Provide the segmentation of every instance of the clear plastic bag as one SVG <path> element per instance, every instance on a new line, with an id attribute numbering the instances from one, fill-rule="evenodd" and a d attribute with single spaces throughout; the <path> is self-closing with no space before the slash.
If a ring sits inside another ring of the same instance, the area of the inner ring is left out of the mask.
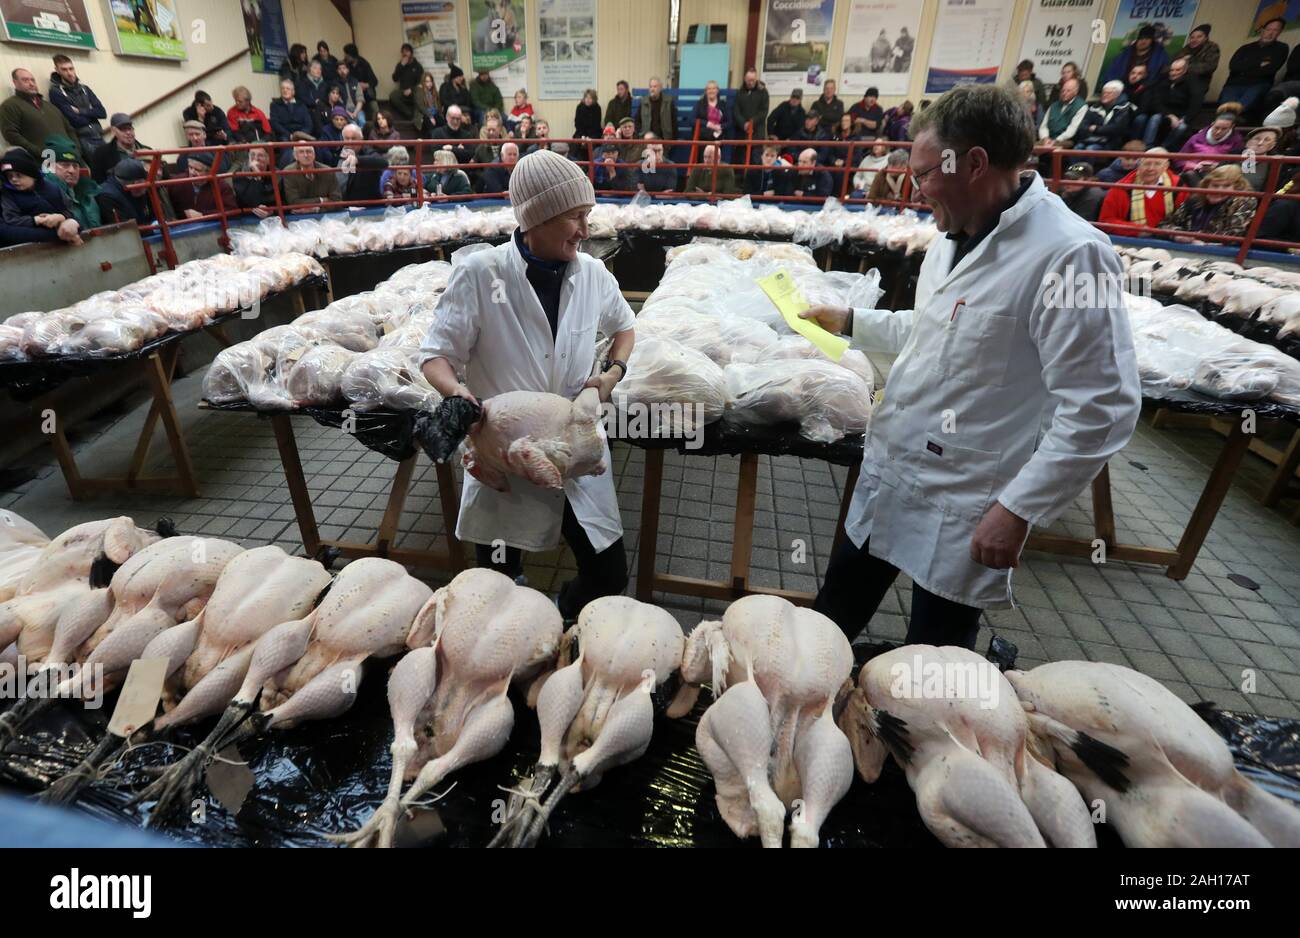
<path id="1" fill-rule="evenodd" d="M 328 337 L 334 343 L 353 352 L 369 351 L 378 345 L 382 331 L 365 312 L 338 309 L 332 304 L 325 309 L 309 312 L 297 318 L 293 324 L 295 328 L 309 326 Z"/>
<path id="2" fill-rule="evenodd" d="M 360 411 L 380 410 L 402 412 L 423 410 L 432 411 L 442 397 L 425 379 L 414 361 L 415 355 L 408 348 L 383 348 L 357 355 L 351 360 L 341 379 L 340 390 L 351 406 Z"/>
<path id="3" fill-rule="evenodd" d="M 27 357 L 22 348 L 23 329 L 5 323 L 0 325 L 0 361 L 16 361 L 23 360 Z"/>
<path id="4" fill-rule="evenodd" d="M 327 407 L 342 403 L 344 399 L 341 383 L 345 371 L 356 357 L 357 353 L 336 345 L 322 344 L 309 348 L 289 367 L 287 372 L 281 371 L 286 394 L 297 407 L 312 406 Z M 287 363 L 282 361 L 278 366 L 283 370 Z"/>
<path id="5" fill-rule="evenodd" d="M 751 319 L 721 316 L 709 316 L 665 303 L 642 312 L 636 323 L 638 337 L 651 335 L 669 338 L 703 354 L 716 364 L 725 365 L 737 354 L 744 353 L 757 357 L 765 350 L 775 345 L 778 338 L 777 333 L 769 326 Z"/>
<path id="6" fill-rule="evenodd" d="M 786 360 L 751 364 L 733 363 L 725 368 L 730 399 L 729 414 L 739 423 L 759 425 L 791 421 L 799 422 L 801 435 L 816 442 L 830 443 L 852 434 L 864 432 L 869 421 L 872 404 L 872 386 L 852 371 L 828 361 L 808 360 Z"/>
<path id="7" fill-rule="evenodd" d="M 702 426 L 720 419 L 727 407 L 727 379 L 722 369 L 703 354 L 669 338 L 655 335 L 639 336 L 628 363 L 628 375 L 615 386 L 612 398 L 615 406 L 621 410 L 628 427 L 636 427 L 637 412 L 632 407 L 642 409 L 640 418 L 652 435 L 679 437 L 693 434 Z"/>

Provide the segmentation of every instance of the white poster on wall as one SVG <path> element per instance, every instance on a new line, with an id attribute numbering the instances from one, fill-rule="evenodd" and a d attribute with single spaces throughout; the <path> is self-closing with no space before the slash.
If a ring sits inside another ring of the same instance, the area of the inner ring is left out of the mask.
<path id="1" fill-rule="evenodd" d="M 414 49 L 415 58 L 441 83 L 445 78 L 451 64 L 460 62 L 455 0 L 420 0 L 420 2 L 403 2 L 401 6 L 404 42 L 410 43 Z"/>
<path id="2" fill-rule="evenodd" d="M 941 93 L 961 84 L 995 84 L 1008 39 L 1016 0 L 940 0 L 931 48 L 925 92 L 930 94 Z"/>
<path id="3" fill-rule="evenodd" d="M 539 0 L 538 8 L 539 26 L 539 99 L 557 99 L 580 98 L 585 90 L 596 86 L 596 0 Z"/>
<path id="4" fill-rule="evenodd" d="M 1028 60 L 1033 61 L 1036 75 L 1045 82 L 1053 81 L 1066 61 L 1079 64 L 1081 73 L 1086 73 L 1092 49 L 1093 21 L 1102 18 L 1102 0 L 1031 0 L 1026 26 L 1017 61 Z"/>
<path id="5" fill-rule="evenodd" d="M 839 92 L 849 97 L 861 96 L 869 87 L 876 87 L 882 96 L 905 96 L 908 92 L 922 5 L 910 0 L 851 0 L 845 44 L 845 57 Z"/>

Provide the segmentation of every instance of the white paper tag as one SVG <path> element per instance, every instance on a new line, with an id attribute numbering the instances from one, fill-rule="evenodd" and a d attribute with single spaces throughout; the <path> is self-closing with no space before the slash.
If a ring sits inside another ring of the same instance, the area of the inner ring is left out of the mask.
<path id="1" fill-rule="evenodd" d="M 120 694 L 109 727 L 109 732 L 125 739 L 154 718 L 167 674 L 168 658 L 137 659 L 131 663 L 127 677 Z"/>

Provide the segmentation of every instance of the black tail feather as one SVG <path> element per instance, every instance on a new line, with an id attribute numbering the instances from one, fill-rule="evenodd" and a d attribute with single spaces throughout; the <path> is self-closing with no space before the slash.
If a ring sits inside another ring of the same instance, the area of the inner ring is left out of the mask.
<path id="1" fill-rule="evenodd" d="M 877 734 L 901 764 L 909 763 L 915 750 L 910 741 L 906 722 L 882 710 L 874 710 L 877 727 Z"/>
<path id="2" fill-rule="evenodd" d="M 1116 791 L 1125 792 L 1131 787 L 1131 782 L 1123 771 L 1129 764 L 1129 758 L 1125 753 L 1084 733 L 1079 732 L 1070 747 L 1077 757 L 1095 774 L 1104 782 Z"/>
<path id="3" fill-rule="evenodd" d="M 179 532 L 173 519 L 166 517 L 159 517 L 155 523 L 154 528 L 155 532 L 164 538 L 168 538 L 178 536 Z"/>
<path id="4" fill-rule="evenodd" d="M 481 417 L 482 409 L 463 397 L 449 397 L 442 400 L 432 413 L 421 413 L 414 420 L 413 435 L 427 455 L 436 463 L 445 463 L 451 458 L 474 424 Z"/>
<path id="5" fill-rule="evenodd" d="M 107 555 L 101 554 L 92 563 L 89 574 L 89 584 L 91 588 L 96 589 L 107 588 L 110 584 L 113 576 L 120 565 L 109 559 Z"/>

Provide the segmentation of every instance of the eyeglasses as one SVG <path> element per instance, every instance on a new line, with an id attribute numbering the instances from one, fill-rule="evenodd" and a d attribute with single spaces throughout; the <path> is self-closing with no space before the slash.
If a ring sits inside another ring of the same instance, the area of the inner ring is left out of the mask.
<path id="1" fill-rule="evenodd" d="M 912 184 L 914 189 L 919 189 L 923 180 L 937 169 L 944 165 L 947 160 L 947 156 L 939 162 L 929 168 L 918 173 L 914 171 L 910 173 Z M 967 153 L 972 148 L 967 148 L 954 155 L 953 160 L 959 159 Z"/>

